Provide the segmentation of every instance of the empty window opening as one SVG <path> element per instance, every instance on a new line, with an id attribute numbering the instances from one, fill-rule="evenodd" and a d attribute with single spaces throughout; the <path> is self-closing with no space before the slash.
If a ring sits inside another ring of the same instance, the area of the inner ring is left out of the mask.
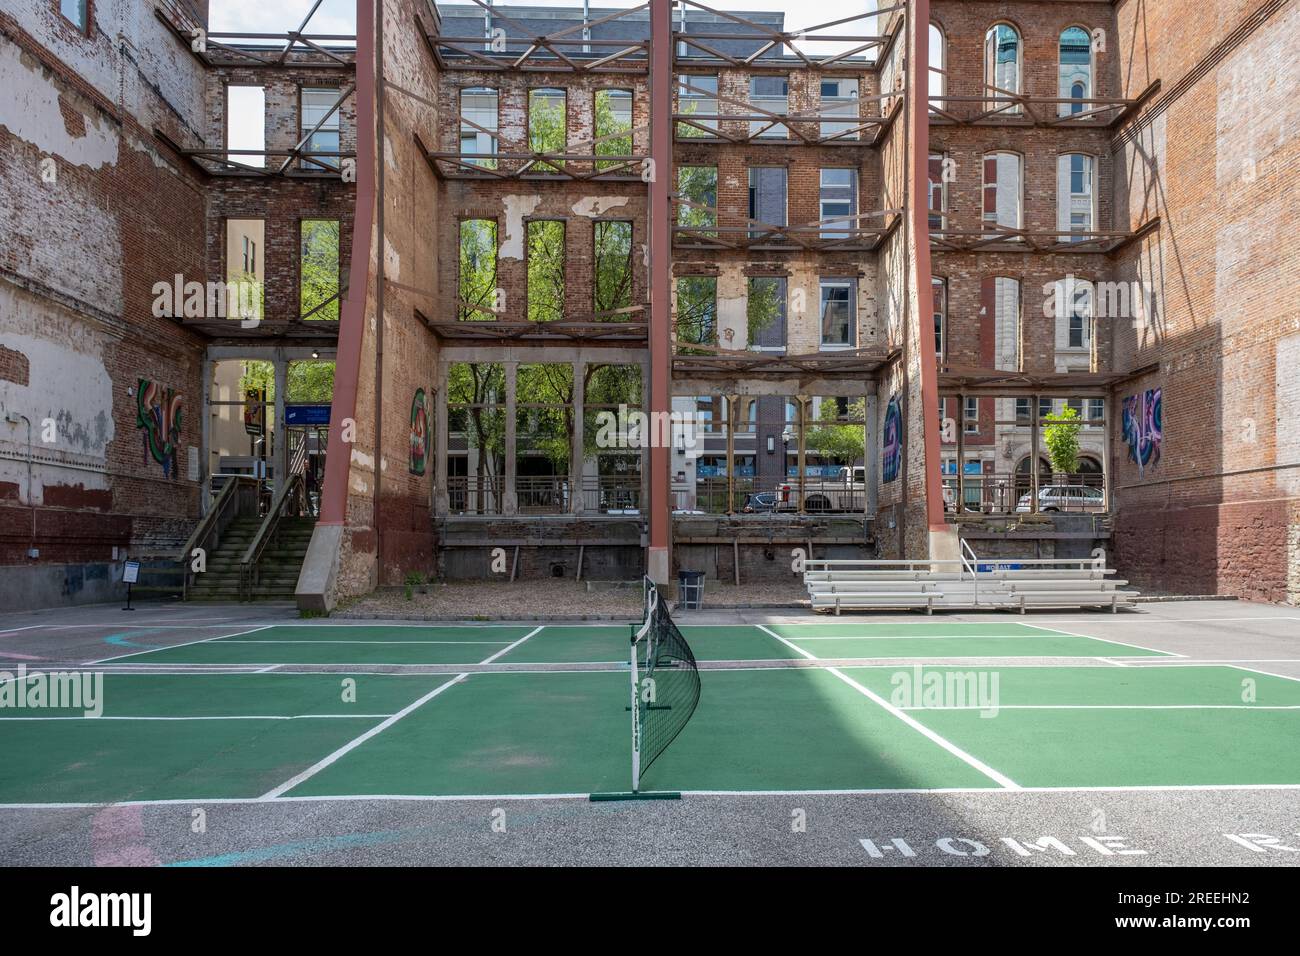
<path id="1" fill-rule="evenodd" d="M 266 160 L 265 153 L 265 88 L 260 86 L 238 86 L 232 85 L 227 87 L 226 120 L 226 159 L 230 162 L 253 168 L 264 168 Z"/>
<path id="2" fill-rule="evenodd" d="M 820 236 L 827 239 L 848 238 L 858 227 L 857 214 L 857 171 L 853 169 L 820 169 L 819 201 L 820 205 Z"/>
<path id="3" fill-rule="evenodd" d="M 751 225 L 750 237 L 759 237 L 770 231 L 765 226 L 787 226 L 787 168 L 783 167 L 751 167 L 748 172 L 749 205 L 748 216 L 758 224 Z"/>
<path id="4" fill-rule="evenodd" d="M 594 235 L 595 251 L 594 309 L 597 320 L 621 321 L 629 318 L 633 299 L 631 254 L 633 223 L 626 221 L 597 221 L 595 225 Z"/>
<path id="5" fill-rule="evenodd" d="M 335 106 L 341 91 L 336 88 L 312 88 L 304 87 L 301 91 L 301 112 L 302 168 L 315 171 L 337 171 L 340 167 L 340 110 Z"/>
<path id="6" fill-rule="evenodd" d="M 567 103 L 565 90 L 556 88 L 530 89 L 529 96 L 528 119 L 529 147 L 532 152 L 556 156 L 565 154 L 567 142 Z M 540 172 L 556 172 L 563 163 L 539 162 L 535 167 Z"/>
<path id="7" fill-rule="evenodd" d="M 822 279 L 819 286 L 821 338 L 820 342 L 822 350 L 854 347 L 856 339 L 855 302 L 854 290 L 856 283 L 851 279 Z"/>
<path id="8" fill-rule="evenodd" d="M 595 156 L 630 157 L 633 151 L 632 127 L 633 113 L 633 98 L 631 90 L 613 89 L 597 90 L 595 97 Z M 597 170 L 619 169 L 625 165 L 626 159 L 622 161 L 612 160 L 597 160 Z"/>
<path id="9" fill-rule="evenodd" d="M 750 113 L 764 117 L 750 122 L 749 133 L 751 137 L 772 138 L 788 138 L 789 132 L 788 126 L 765 114 L 776 114 L 782 116 L 788 114 L 788 78 L 783 76 L 752 76 L 749 83 Z"/>
<path id="10" fill-rule="evenodd" d="M 691 345 L 715 345 L 717 336 L 716 321 L 716 278 L 709 276 L 688 276 L 677 279 L 676 326 L 679 351 L 688 351 Z"/>
<path id="11" fill-rule="evenodd" d="M 781 275 L 748 278 L 747 315 L 749 349 L 756 351 L 784 352 L 786 347 L 787 301 L 787 279 Z"/>
<path id="12" fill-rule="evenodd" d="M 302 220 L 301 225 L 300 295 L 300 317 L 305 319 L 338 321 L 340 313 L 340 222 L 336 220 Z"/>
<path id="13" fill-rule="evenodd" d="M 498 162 L 494 158 L 498 152 L 498 91 L 490 88 L 471 88 L 460 91 L 460 151 L 468 163 L 482 168 L 495 169 Z"/>
<path id="14" fill-rule="evenodd" d="M 527 319 L 534 322 L 549 322 L 561 320 L 564 314 L 565 277 L 565 222 L 553 220 L 532 220 L 527 223 Z"/>
<path id="15" fill-rule="evenodd" d="M 718 124 L 716 117 L 719 113 L 718 92 L 718 76 L 714 74 L 680 74 L 678 78 L 678 115 L 692 117 L 688 122 L 679 121 L 676 125 L 676 136 L 680 138 L 705 137 L 716 135 Z"/>
<path id="16" fill-rule="evenodd" d="M 459 230 L 460 246 L 458 285 L 460 293 L 456 316 L 463 321 L 479 321 L 496 319 L 495 311 L 504 304 L 498 302 L 497 275 L 497 224 L 495 220 L 472 219 L 461 221 Z"/>

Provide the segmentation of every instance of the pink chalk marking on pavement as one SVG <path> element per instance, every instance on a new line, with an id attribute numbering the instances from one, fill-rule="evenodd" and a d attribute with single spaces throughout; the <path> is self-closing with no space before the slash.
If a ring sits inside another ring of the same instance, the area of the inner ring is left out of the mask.
<path id="1" fill-rule="evenodd" d="M 91 845 L 94 866 L 157 866 L 161 861 L 147 844 L 143 821 L 143 807 L 139 805 L 106 807 L 95 813 L 91 823 Z"/>
<path id="2" fill-rule="evenodd" d="M 49 659 L 47 658 L 38 656 L 14 653 L 12 652 L 0 652 L 0 658 L 30 661 L 44 661 Z"/>

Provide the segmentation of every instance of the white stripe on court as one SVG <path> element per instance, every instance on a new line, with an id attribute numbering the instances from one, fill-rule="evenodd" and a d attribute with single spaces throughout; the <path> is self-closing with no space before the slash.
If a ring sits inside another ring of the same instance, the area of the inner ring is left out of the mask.
<path id="1" fill-rule="evenodd" d="M 391 716 L 384 714 L 303 714 L 301 715 L 216 715 L 194 716 L 131 716 L 121 715 L 92 717 L 88 716 L 29 716 L 20 717 L 0 716 L 0 723 L 8 721 L 58 721 L 67 720 L 90 721 L 201 721 L 224 720 L 283 720 L 344 718 L 345 719 L 373 719 Z"/>
<path id="2" fill-rule="evenodd" d="M 912 706 L 900 708 L 905 711 L 976 711 L 1027 710 L 1241 710 L 1277 711 L 1300 710 L 1300 705 L 1214 704 L 1186 704 L 1152 705 L 1122 704 L 1113 705 L 1087 704 L 1014 704 L 943 706 L 934 707 L 920 706 Z"/>
<path id="3" fill-rule="evenodd" d="M 181 647 L 191 646 L 221 639 L 224 636 L 233 637 L 265 630 L 274 626 L 267 624 L 240 631 L 236 631 L 229 635 L 219 635 L 209 638 L 175 644 L 149 648 L 129 653 L 87 662 L 86 666 L 102 664 L 163 650 L 169 650 Z"/>
<path id="4" fill-rule="evenodd" d="M 222 645 L 231 644 L 335 644 L 392 645 L 489 645 L 498 646 L 510 643 L 506 641 L 387 641 L 357 640 L 240 640 L 220 639 Z"/>
<path id="5" fill-rule="evenodd" d="M 280 796 L 313 776 L 373 737 L 380 733 L 449 688 L 465 679 L 470 675 L 462 673 L 431 691 L 314 764 L 270 791 L 262 795 L 261 800 L 271 800 Z"/>
<path id="6" fill-rule="evenodd" d="M 1015 782 L 920 723 L 847 675 L 837 668 L 831 667 L 826 670 L 930 740 L 1004 788 L 1016 790 L 1021 789 Z M 762 625 L 756 625 L 758 629 L 766 633 L 810 660 L 817 660 L 816 656 L 789 641 Z"/>
<path id="7" fill-rule="evenodd" d="M 1089 639 L 1147 651 L 1153 654 L 1157 654 L 1179 658 L 1187 656 L 1176 652 L 1157 649 L 1122 641 L 1107 637 L 1106 638 L 1066 631 L 1059 628 L 1021 622 L 1026 626 L 1061 636 L 1063 635 Z"/>
<path id="8" fill-rule="evenodd" d="M 491 663 L 523 643 L 544 629 L 545 625 L 537 627 L 513 643 L 478 663 L 487 664 Z"/>

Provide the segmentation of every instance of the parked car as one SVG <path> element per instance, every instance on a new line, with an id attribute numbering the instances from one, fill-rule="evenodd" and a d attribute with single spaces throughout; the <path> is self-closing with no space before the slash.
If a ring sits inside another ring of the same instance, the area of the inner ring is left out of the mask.
<path id="1" fill-rule="evenodd" d="M 803 491 L 804 510 L 808 512 L 851 511 L 862 511 L 866 502 L 865 466 L 840 467 L 835 477 L 807 477 L 804 482 Z M 777 510 L 797 510 L 799 501 L 799 483 L 797 478 L 787 478 L 780 483 L 776 492 L 778 500 Z"/>
<path id="2" fill-rule="evenodd" d="M 1100 489 L 1079 485 L 1047 485 L 1039 489 L 1038 512 L 1102 512 L 1105 507 L 1104 495 Z M 1016 511 L 1024 514 L 1031 510 L 1031 494 L 1025 494 L 1020 497 Z"/>
<path id="3" fill-rule="evenodd" d="M 744 513 L 766 513 L 776 511 L 778 502 L 777 494 L 773 492 L 763 492 L 749 495 L 743 510 Z"/>

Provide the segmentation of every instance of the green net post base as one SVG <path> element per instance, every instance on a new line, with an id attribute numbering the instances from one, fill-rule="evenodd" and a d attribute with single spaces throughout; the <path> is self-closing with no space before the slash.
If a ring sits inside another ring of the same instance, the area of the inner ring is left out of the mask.
<path id="1" fill-rule="evenodd" d="M 681 793 L 676 791 L 620 791 L 618 792 L 598 792 L 589 794 L 589 801 L 594 802 L 637 800 L 681 800 Z"/>

